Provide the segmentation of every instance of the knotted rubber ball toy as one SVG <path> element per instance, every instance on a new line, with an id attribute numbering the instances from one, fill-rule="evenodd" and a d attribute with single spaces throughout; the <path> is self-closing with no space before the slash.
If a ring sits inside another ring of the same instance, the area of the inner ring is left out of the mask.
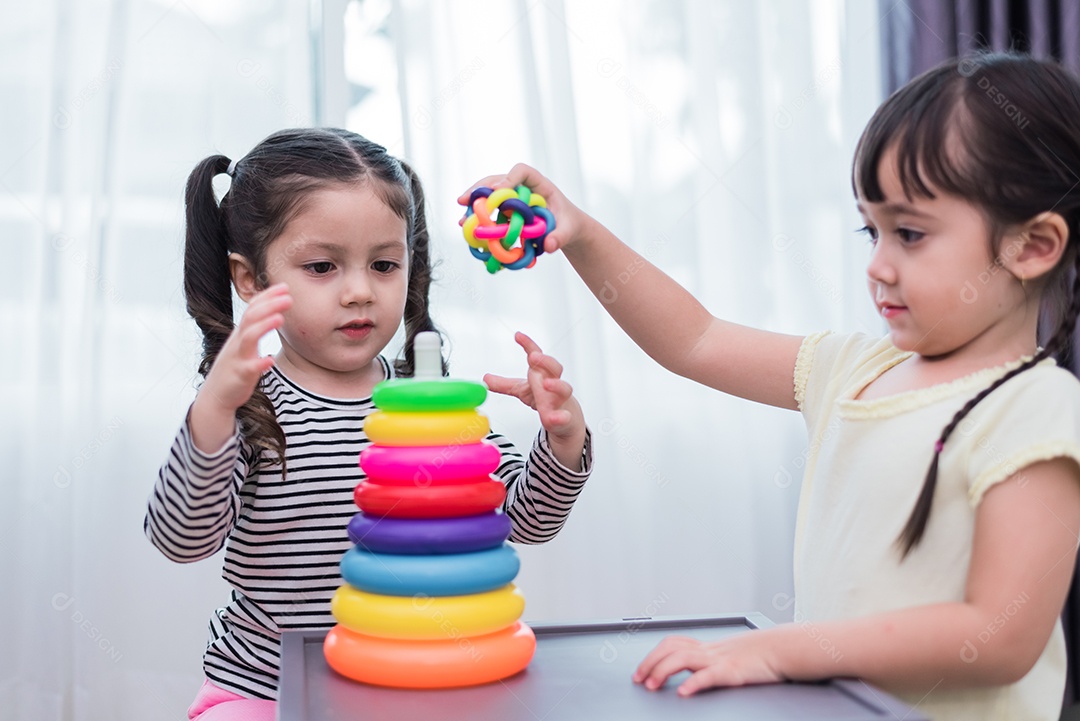
<path id="1" fill-rule="evenodd" d="M 488 272 L 493 274 L 503 268 L 514 270 L 532 267 L 537 257 L 544 252 L 544 238 L 557 227 L 555 218 L 547 208 L 544 197 L 531 191 L 527 186 L 520 185 L 515 189 L 504 188 L 497 190 L 486 187 L 479 187 L 472 191 L 466 213 L 460 222 L 466 240 L 474 257 L 484 262 Z"/>

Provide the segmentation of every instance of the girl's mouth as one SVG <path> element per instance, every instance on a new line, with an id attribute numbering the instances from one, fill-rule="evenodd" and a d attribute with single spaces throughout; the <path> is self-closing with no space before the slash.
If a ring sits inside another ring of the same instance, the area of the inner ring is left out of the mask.
<path id="1" fill-rule="evenodd" d="M 373 325 L 369 322 L 355 322 L 344 325 L 337 329 L 349 338 L 353 340 L 361 340 L 367 337 L 373 329 Z"/>

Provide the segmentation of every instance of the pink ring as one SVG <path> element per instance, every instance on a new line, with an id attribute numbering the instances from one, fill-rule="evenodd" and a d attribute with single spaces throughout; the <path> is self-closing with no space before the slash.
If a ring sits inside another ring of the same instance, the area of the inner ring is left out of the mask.
<path id="1" fill-rule="evenodd" d="M 474 236 L 479 239 L 502 239 L 506 235 L 509 224 L 498 224 L 496 225 L 478 225 L 474 230 Z M 521 232 L 521 236 L 525 238 L 532 238 L 542 236 L 546 231 L 546 222 L 541 218 L 537 217 L 533 223 L 524 226 Z"/>
<path id="2" fill-rule="evenodd" d="M 500 449 L 489 443 L 482 442 L 457 445 L 394 447 L 375 445 L 368 448 L 360 454 L 360 466 L 372 482 L 389 485 L 449 485 L 476 482 L 478 477 L 485 478 L 498 467 L 501 457 Z"/>

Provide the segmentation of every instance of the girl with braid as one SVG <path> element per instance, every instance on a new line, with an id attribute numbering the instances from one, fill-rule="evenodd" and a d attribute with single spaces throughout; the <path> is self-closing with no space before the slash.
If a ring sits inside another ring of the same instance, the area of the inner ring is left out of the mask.
<path id="1" fill-rule="evenodd" d="M 202 384 L 162 468 L 150 499 L 144 525 L 150 541 L 171 560 L 186 563 L 206 558 L 225 548 L 223 576 L 233 588 L 229 604 L 213 613 L 203 664 L 206 680 L 188 711 L 188 719 L 273 721 L 282 631 L 331 628 L 330 598 L 340 583 L 339 561 L 350 545 L 345 526 L 354 514 L 353 488 L 364 478 L 357 457 L 370 443 L 361 427 L 373 410 L 372 389 L 380 380 L 413 375 L 413 337 L 435 329 L 427 308 L 431 269 L 423 190 L 411 167 L 357 134 L 337 129 L 301 129 L 276 132 L 236 162 L 217 154 L 197 164 L 187 181 L 184 285 L 188 311 L 203 332 Z M 494 475 L 508 487 L 503 510 L 512 520 L 511 542 L 543 543 L 559 532 L 591 469 L 591 444 L 581 409 L 555 360 L 520 332 L 516 339 L 528 355 L 526 379 L 484 376 L 491 390 L 515 396 L 538 411 L 542 427 L 527 459 L 496 433 L 486 439 L 500 448 L 503 457 Z M 404 357 L 390 362 L 382 354 L 405 318 Z M 276 330 L 282 347 L 275 357 L 260 357 L 258 340 Z M 232 177 L 229 189 L 218 202 L 211 181 L 222 172 Z M 248 305 L 234 325 L 233 290 Z"/>
<path id="2" fill-rule="evenodd" d="M 682 670 L 694 672 L 677 687 L 684 696 L 709 687 L 850 676 L 863 678 L 894 692 L 932 719 L 1059 719 L 1066 673 L 1065 644 L 1059 617 L 1074 569 L 1080 513 L 1080 382 L 1064 367 L 1080 304 L 1077 246 L 1080 241 L 1080 82 L 1061 67 L 1022 56 L 988 55 L 947 63 L 916 78 L 887 99 L 870 121 L 857 146 L 851 181 L 872 251 L 866 272 L 869 293 L 889 329 L 887 337 L 818 333 L 803 337 L 765 332 L 717 319 L 677 284 L 575 206 L 538 172 L 523 165 L 479 184 L 503 187 L 524 183 L 545 196 L 560 225 L 546 240 L 546 250 L 560 249 L 607 310 L 640 346 L 667 369 L 730 394 L 802 413 L 811 439 L 795 528 L 795 622 L 710 643 L 667 637 L 641 662 L 632 679 L 653 691 Z M 615 290 L 607 281 L 629 266 L 637 269 L 633 284 Z"/>

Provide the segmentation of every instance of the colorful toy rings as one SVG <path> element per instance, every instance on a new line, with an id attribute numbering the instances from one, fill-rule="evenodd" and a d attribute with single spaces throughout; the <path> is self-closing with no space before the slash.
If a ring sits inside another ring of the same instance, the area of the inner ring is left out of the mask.
<path id="1" fill-rule="evenodd" d="M 370 481 L 390 485 L 425 487 L 433 485 L 471 483 L 484 479 L 498 467 L 501 457 L 499 449 L 491 443 L 482 443 L 436 446 L 388 447 L 372 446 L 364 450 L 360 455 L 359 463 Z"/>
<path id="2" fill-rule="evenodd" d="M 487 389 L 484 384 L 472 381 L 445 378 L 441 379 L 398 379 L 380 382 L 373 391 L 373 401 L 380 410 L 391 412 L 447 411 L 471 410 L 482 404 L 486 400 Z"/>
<path id="3" fill-rule="evenodd" d="M 324 643 L 324 655 L 332 669 L 344 676 L 363 683 L 400 688 L 445 688 L 478 685 L 508 677 L 524 669 L 535 652 L 535 635 L 528 626 L 518 622 L 505 629 L 490 634 L 468 638 L 454 638 L 435 641 L 398 641 L 359 634 L 340 626 L 330 629 Z"/>
<path id="4" fill-rule="evenodd" d="M 373 553 L 396 554 L 461 554 L 500 546 L 509 536 L 512 524 L 509 517 L 500 513 L 490 512 L 478 515 L 449 518 L 415 519 L 391 518 L 372 516 L 362 513 L 357 514 L 349 521 L 347 529 L 350 540 L 362 549 Z"/>
<path id="5" fill-rule="evenodd" d="M 331 601 L 331 613 L 341 625 L 362 634 L 395 639 L 438 640 L 491 633 L 510 626 L 520 618 L 525 606 L 525 599 L 512 583 L 481 594 L 449 596 L 391 596 L 367 593 L 347 584 L 339 587 Z"/>
<path id="6" fill-rule="evenodd" d="M 359 483 L 354 490 L 354 501 L 359 508 L 366 513 L 394 518 L 433 518 L 471 516 L 491 511 L 501 506 L 506 496 L 506 487 L 499 480 L 488 480 L 479 483 L 424 487 L 382 485 L 367 481 Z"/>
<path id="7" fill-rule="evenodd" d="M 508 544 L 501 544 L 497 547 L 475 552 L 444 555 L 403 555 L 383 553 L 370 553 L 354 547 L 347 552 L 340 563 L 341 575 L 350 586 L 369 593 L 403 597 L 423 596 L 462 596 L 487 592 L 506 586 L 514 579 L 520 568 L 520 562 L 515 551 Z"/>
<path id="8" fill-rule="evenodd" d="M 536 258 L 544 252 L 544 238 L 556 228 L 555 216 L 547 209 L 545 198 L 533 192 L 526 186 L 520 185 L 514 190 L 507 188 L 496 190 L 486 187 L 478 187 L 471 193 L 465 215 L 460 221 L 464 236 L 474 257 L 484 262 L 489 272 L 494 273 L 503 268 L 514 270 L 533 266 Z"/>
<path id="9" fill-rule="evenodd" d="M 387 413 L 377 411 L 368 416 L 364 423 L 364 432 L 373 443 L 386 446 L 449 445 L 454 443 L 465 444 L 475 443 L 484 439 L 490 431 L 490 425 L 487 417 L 473 410 L 461 411 L 422 413 Z"/>

